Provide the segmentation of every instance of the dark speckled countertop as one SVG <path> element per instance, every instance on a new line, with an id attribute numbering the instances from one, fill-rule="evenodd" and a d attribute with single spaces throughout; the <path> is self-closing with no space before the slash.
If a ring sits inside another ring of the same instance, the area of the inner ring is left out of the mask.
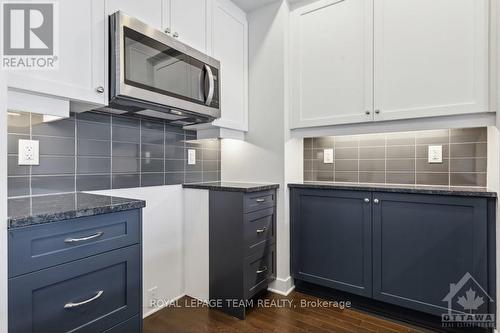
<path id="1" fill-rule="evenodd" d="M 8 199 L 8 228 L 10 229 L 45 223 L 49 223 L 79 217 L 90 216 L 145 207 L 146 201 L 85 193 L 72 193 L 70 194 L 50 195 L 44 196 Z"/>
<path id="2" fill-rule="evenodd" d="M 184 184 L 183 187 L 185 188 L 198 189 L 202 189 L 216 191 L 225 191 L 240 192 L 249 193 L 267 190 L 276 189 L 280 186 L 278 184 L 260 183 L 250 183 L 228 182 L 209 182 L 205 183 L 200 183 Z"/>
<path id="3" fill-rule="evenodd" d="M 358 184 L 354 183 L 320 182 L 304 182 L 300 183 L 289 183 L 287 187 L 294 188 L 325 189 L 354 190 L 359 191 L 371 191 L 397 193 L 429 194 L 434 195 L 446 195 L 463 196 L 478 197 L 497 198 L 497 193 L 496 192 L 481 188 L 465 187 L 450 187 L 428 186 L 398 185 L 370 184 L 362 183 Z"/>

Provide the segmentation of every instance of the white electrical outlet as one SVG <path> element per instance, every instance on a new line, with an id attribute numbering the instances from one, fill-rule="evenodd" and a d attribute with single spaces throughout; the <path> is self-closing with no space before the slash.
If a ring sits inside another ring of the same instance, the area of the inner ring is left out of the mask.
<path id="1" fill-rule="evenodd" d="M 39 140 L 18 140 L 18 165 L 39 165 Z"/>
<path id="2" fill-rule="evenodd" d="M 188 165 L 195 165 L 196 163 L 196 150 L 194 149 L 188 149 Z"/>
<path id="3" fill-rule="evenodd" d="M 324 149 L 324 152 L 323 157 L 324 155 L 323 163 L 326 164 L 333 164 L 334 160 L 334 150 L 332 149 Z"/>
<path id="4" fill-rule="evenodd" d="M 154 308 L 158 305 L 156 303 L 158 300 L 158 288 L 159 287 L 155 286 L 149 289 L 148 290 L 149 306 L 150 308 Z"/>
<path id="5" fill-rule="evenodd" d="M 428 146 L 428 163 L 441 163 L 443 162 L 442 157 L 442 145 L 431 145 L 433 146 Z"/>

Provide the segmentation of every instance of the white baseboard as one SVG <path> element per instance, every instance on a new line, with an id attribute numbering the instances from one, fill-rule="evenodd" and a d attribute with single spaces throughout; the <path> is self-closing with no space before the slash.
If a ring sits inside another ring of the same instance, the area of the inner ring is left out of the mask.
<path id="1" fill-rule="evenodd" d="M 268 291 L 275 293 L 280 295 L 287 296 L 295 289 L 295 285 L 293 284 L 293 280 L 290 275 L 288 278 L 284 279 L 278 278 L 268 287 Z"/>
<path id="2" fill-rule="evenodd" d="M 162 301 L 162 306 L 158 307 L 156 307 L 145 313 L 143 313 L 143 319 L 149 316 L 150 316 L 164 308 L 169 304 L 171 304 L 177 301 L 183 297 L 187 295 L 184 294 L 182 294 L 170 300 L 163 302 Z"/>

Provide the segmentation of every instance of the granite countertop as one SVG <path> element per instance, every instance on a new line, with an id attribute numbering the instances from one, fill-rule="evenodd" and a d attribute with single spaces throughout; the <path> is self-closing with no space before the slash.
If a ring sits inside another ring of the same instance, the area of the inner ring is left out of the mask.
<path id="1" fill-rule="evenodd" d="M 90 216 L 121 211 L 146 207 L 146 202 L 141 200 L 123 198 L 85 193 L 72 193 L 66 194 L 19 198 L 8 199 L 8 228 L 10 229 L 28 226 L 59 221 L 79 217 Z"/>
<path id="2" fill-rule="evenodd" d="M 452 187 L 405 185 L 395 185 L 373 184 L 362 183 L 358 184 L 354 183 L 328 182 L 303 182 L 301 183 L 292 183 L 288 184 L 288 187 L 293 188 L 328 189 L 350 190 L 365 191 L 372 191 L 398 193 L 430 194 L 435 195 L 447 195 L 462 196 L 479 197 L 496 198 L 498 193 L 486 189 L 470 187 Z"/>
<path id="3" fill-rule="evenodd" d="M 226 182 L 208 182 L 206 183 L 198 183 L 184 184 L 183 187 L 185 188 L 198 189 L 202 189 L 214 191 L 223 191 L 240 192 L 249 193 L 267 190 L 276 189 L 280 186 L 278 184 L 252 183 Z"/>

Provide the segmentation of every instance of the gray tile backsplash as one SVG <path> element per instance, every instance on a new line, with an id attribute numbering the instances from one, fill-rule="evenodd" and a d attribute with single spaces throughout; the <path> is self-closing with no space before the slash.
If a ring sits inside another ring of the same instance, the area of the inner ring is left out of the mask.
<path id="1" fill-rule="evenodd" d="M 427 185 L 454 186 L 466 186 L 485 187 L 487 176 L 487 127 L 477 128 L 451 129 L 364 135 L 309 138 L 304 139 L 304 181 L 348 182 Z M 428 163 L 428 145 L 442 145 L 443 153 L 443 163 Z M 323 163 L 323 149 L 334 149 L 334 163 L 330 164 Z"/>
<path id="2" fill-rule="evenodd" d="M 81 191 L 100 190 L 147 186 L 182 184 L 186 182 L 215 181 L 220 180 L 220 140 L 211 140 L 187 141 L 196 139 L 196 133 L 172 126 L 160 120 L 145 118 L 133 118 L 94 112 L 72 114 L 70 118 L 44 124 L 42 115 L 16 112 L 8 116 L 8 193 L 9 197 Z M 40 166 L 21 166 L 17 165 L 18 139 L 31 139 L 40 141 Z M 196 149 L 196 165 L 187 165 L 187 149 Z"/>

